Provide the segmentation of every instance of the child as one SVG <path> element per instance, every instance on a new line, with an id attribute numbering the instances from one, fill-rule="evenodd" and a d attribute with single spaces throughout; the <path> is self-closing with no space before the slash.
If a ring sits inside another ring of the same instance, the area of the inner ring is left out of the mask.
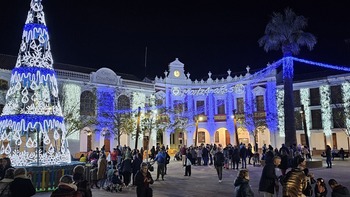
<path id="1" fill-rule="evenodd" d="M 320 178 L 319 177 L 316 181 L 316 184 L 314 189 L 315 193 L 315 196 L 318 197 L 326 197 L 327 195 L 327 189 L 326 185 L 324 181 L 324 179 Z"/>
<path id="2" fill-rule="evenodd" d="M 248 170 L 244 169 L 240 170 L 237 178 L 236 179 L 234 183 L 235 189 L 235 196 L 238 197 L 244 196 L 245 197 L 254 197 L 254 194 L 249 184 L 249 174 Z"/>

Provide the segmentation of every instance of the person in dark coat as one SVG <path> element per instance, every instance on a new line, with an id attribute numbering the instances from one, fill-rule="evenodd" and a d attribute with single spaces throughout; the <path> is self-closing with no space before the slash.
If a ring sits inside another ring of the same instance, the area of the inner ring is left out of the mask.
<path id="1" fill-rule="evenodd" d="M 334 197 L 350 197 L 350 193 L 347 187 L 340 185 L 342 184 L 338 184 L 338 182 L 334 179 L 330 179 L 328 182 L 328 183 L 332 189 L 331 196 Z"/>
<path id="2" fill-rule="evenodd" d="M 325 150 L 326 156 L 327 169 L 328 168 L 332 168 L 332 155 L 331 148 L 328 144 L 326 147 L 326 152 Z"/>
<path id="3" fill-rule="evenodd" d="M 275 156 L 272 163 L 270 162 L 265 165 L 262 172 L 259 184 L 259 191 L 264 193 L 264 197 L 273 196 L 275 191 L 275 186 L 279 183 L 277 182 L 278 178 L 276 175 L 275 168 L 279 166 L 281 162 L 281 158 L 279 156 Z"/>
<path id="4" fill-rule="evenodd" d="M 14 168 L 10 168 L 6 170 L 4 178 L 0 181 L 0 197 L 8 197 L 12 196 L 11 193 L 9 185 L 13 182 L 14 178 Z"/>
<path id="5" fill-rule="evenodd" d="M 73 178 L 69 175 L 65 175 L 63 176 L 62 176 L 58 185 L 58 188 L 54 191 L 52 193 L 50 197 L 83 197 L 83 196 L 78 190 L 77 192 L 77 187 L 73 182 Z"/>
<path id="6" fill-rule="evenodd" d="M 141 170 L 137 172 L 136 176 L 135 177 L 136 191 L 137 197 L 151 197 L 153 196 L 153 192 L 151 188 L 150 189 L 150 184 L 153 184 L 154 182 L 154 181 L 149 171 L 148 170 L 148 164 L 144 162 L 141 165 Z"/>
<path id="7" fill-rule="evenodd" d="M 132 171 L 132 183 L 135 187 L 135 177 L 137 173 L 140 169 L 141 163 L 142 163 L 141 154 L 139 153 L 135 155 L 131 165 Z"/>
<path id="8" fill-rule="evenodd" d="M 129 179 L 131 179 L 132 167 L 132 160 L 129 158 L 127 158 L 123 160 L 121 166 L 121 170 L 123 177 L 124 182 L 127 187 L 129 185 L 131 180 Z"/>
<path id="9" fill-rule="evenodd" d="M 247 154 L 248 151 L 245 145 L 246 144 L 242 144 L 240 148 L 240 154 L 242 165 L 242 169 L 245 168 L 246 170 L 246 164 L 247 166 L 246 162 Z"/>
<path id="10" fill-rule="evenodd" d="M 232 161 L 233 165 L 233 170 L 235 167 L 237 171 L 238 169 L 240 158 L 239 148 L 236 146 L 233 147 Z"/>
<path id="11" fill-rule="evenodd" d="M 224 155 L 222 152 L 222 148 L 220 147 L 218 147 L 218 151 L 215 153 L 214 158 L 214 165 L 216 169 L 220 184 L 222 181 L 222 170 L 224 163 L 225 160 Z"/>
<path id="12" fill-rule="evenodd" d="M 289 163 L 288 160 L 288 156 L 285 150 L 282 150 L 280 154 L 282 155 L 280 155 L 281 159 L 281 165 L 280 163 L 279 167 L 281 170 L 281 172 L 283 176 L 286 175 L 286 172 L 288 168 Z"/>
<path id="13" fill-rule="evenodd" d="M 236 179 L 234 183 L 235 189 L 235 196 L 238 197 L 243 197 L 241 196 L 248 197 L 254 197 L 254 194 L 249 184 L 249 174 L 248 170 L 244 169 L 241 169 L 239 173 L 237 178 Z"/>
<path id="14" fill-rule="evenodd" d="M 209 152 L 208 148 L 204 146 L 202 150 L 202 153 L 203 165 L 206 166 L 208 165 L 209 157 Z"/>
<path id="15" fill-rule="evenodd" d="M 191 168 L 192 162 L 191 164 L 192 158 L 192 154 L 191 154 L 189 149 L 187 149 L 186 159 L 185 166 L 185 175 L 183 176 L 191 176 Z"/>
<path id="16" fill-rule="evenodd" d="M 12 195 L 12 197 L 29 197 L 35 195 L 36 191 L 31 181 L 27 176 L 27 172 L 25 168 L 16 168 L 14 172 L 14 179 L 10 186 L 10 190 Z"/>
<path id="17" fill-rule="evenodd" d="M 73 178 L 74 182 L 77 187 L 77 190 L 80 191 L 83 197 L 92 197 L 91 187 L 90 186 L 88 182 L 85 178 L 84 175 L 85 171 L 85 167 L 81 165 L 78 165 L 74 167 L 73 172 Z"/>

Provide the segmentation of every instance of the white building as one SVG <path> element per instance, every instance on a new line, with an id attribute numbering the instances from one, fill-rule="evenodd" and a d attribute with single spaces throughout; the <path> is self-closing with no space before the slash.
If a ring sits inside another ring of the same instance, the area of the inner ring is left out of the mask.
<path id="1" fill-rule="evenodd" d="M 140 106 L 142 114 L 150 110 L 163 109 L 176 110 L 177 114 L 169 115 L 170 121 L 174 122 L 178 117 L 188 119 L 183 129 L 166 128 L 160 136 L 155 128 L 151 135 L 149 144 L 153 146 L 158 142 L 175 149 L 180 145 L 185 145 L 189 146 L 195 144 L 196 134 L 196 119 L 198 124 L 197 144 L 236 144 L 236 129 L 239 142 L 254 144 L 254 131 L 259 148 L 266 144 L 279 147 L 284 141 L 283 116 L 283 86 L 279 82 L 279 75 L 275 66 L 271 65 L 262 70 L 254 72 L 250 71 L 249 66 L 243 73 L 233 74 L 229 70 L 225 76 L 219 78 L 214 77 L 210 71 L 207 78 L 194 81 L 190 79 L 190 74 L 185 72 L 185 66 L 177 59 L 169 64 L 169 69 L 164 73 L 164 77 L 157 77 L 152 81 L 142 81 L 131 75 L 116 73 L 110 69 L 103 67 L 97 70 L 65 64 L 53 64 L 57 74 L 60 96 L 64 112 L 72 108 L 76 109 L 78 117 L 82 118 L 92 116 L 98 119 L 99 124 L 84 128 L 69 137 L 69 146 L 72 153 L 84 152 L 105 145 L 107 151 L 116 146 L 115 136 L 106 137 L 105 132 L 113 129 L 113 119 L 103 117 L 103 113 L 112 111 L 116 113 L 126 110 L 135 112 Z M 348 149 L 347 133 L 350 123 L 349 109 L 350 103 L 349 84 L 350 74 L 329 75 L 306 80 L 300 80 L 296 77 L 294 85 L 295 112 L 298 144 L 305 144 L 304 131 L 300 112 L 302 104 L 305 109 L 305 119 L 311 148 L 317 153 L 323 152 L 327 143 L 333 147 Z M 16 62 L 16 56 L 0 55 L 0 110 L 4 106 L 6 93 L 13 66 Z M 120 144 L 135 147 L 135 135 L 121 135 Z M 141 135 L 138 142 L 139 148 L 147 143 L 143 135 L 148 136 L 148 131 Z M 233 117 L 234 109 L 237 123 L 235 128 Z"/>

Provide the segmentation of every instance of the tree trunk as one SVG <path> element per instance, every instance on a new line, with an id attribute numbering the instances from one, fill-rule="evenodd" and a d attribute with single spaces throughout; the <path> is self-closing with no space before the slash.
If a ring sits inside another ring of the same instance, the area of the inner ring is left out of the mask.
<path id="1" fill-rule="evenodd" d="M 285 144 L 288 148 L 291 144 L 292 145 L 297 143 L 296 138 L 295 120 L 294 109 L 293 88 L 293 60 L 287 57 L 283 62 L 283 66 L 284 88 L 284 106 L 285 128 Z"/>

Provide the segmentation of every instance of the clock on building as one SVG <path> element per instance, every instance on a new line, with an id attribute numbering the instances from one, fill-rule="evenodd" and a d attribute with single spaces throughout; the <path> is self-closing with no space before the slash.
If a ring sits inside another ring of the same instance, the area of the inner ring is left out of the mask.
<path id="1" fill-rule="evenodd" d="M 181 76 L 180 75 L 180 71 L 176 70 L 174 72 L 174 76 L 177 77 Z"/>

